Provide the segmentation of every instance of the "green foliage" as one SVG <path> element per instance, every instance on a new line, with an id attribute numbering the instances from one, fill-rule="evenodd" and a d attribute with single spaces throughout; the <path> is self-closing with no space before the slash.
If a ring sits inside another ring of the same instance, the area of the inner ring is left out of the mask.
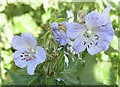
<path id="1" fill-rule="evenodd" d="M 64 21 L 68 21 L 64 18 L 60 18 L 55 21 L 58 23 L 60 23 Z"/>
<path id="2" fill-rule="evenodd" d="M 27 84 L 25 80 L 26 79 L 24 79 L 17 75 L 14 74 L 16 73 L 14 73 L 8 69 L 6 68 L 4 69 L 8 72 L 14 83 L 14 85 L 26 85 Z"/>
<path id="3" fill-rule="evenodd" d="M 30 32 L 31 33 L 36 31 L 38 27 L 37 26 L 37 25 L 34 21 L 30 15 L 31 14 L 26 14 L 24 15 L 23 15 L 19 17 L 13 17 L 13 20 L 14 28 L 16 32 L 17 33 Z"/>

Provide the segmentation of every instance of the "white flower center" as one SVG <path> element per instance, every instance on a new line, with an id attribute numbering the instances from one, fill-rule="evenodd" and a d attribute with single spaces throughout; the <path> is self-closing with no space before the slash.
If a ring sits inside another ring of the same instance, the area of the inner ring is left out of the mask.
<path id="1" fill-rule="evenodd" d="M 94 44 L 96 47 L 98 44 L 99 37 L 96 33 L 95 36 L 91 30 L 87 30 L 86 33 L 82 34 L 86 37 L 89 38 L 92 42 L 91 41 L 89 45 L 88 43 L 88 48 L 90 48 L 90 46 Z M 86 45 L 87 41 L 85 41 L 84 40 L 83 45 Z"/>
<path id="2" fill-rule="evenodd" d="M 93 31 L 89 30 L 87 31 L 88 35 L 91 35 L 93 33 L 91 32 Z"/>
<path id="3" fill-rule="evenodd" d="M 26 62 L 36 58 L 36 56 L 35 49 L 33 49 L 29 48 L 29 49 L 23 52 L 22 51 L 22 55 L 21 53 L 20 56 L 22 60 L 26 60 Z"/>

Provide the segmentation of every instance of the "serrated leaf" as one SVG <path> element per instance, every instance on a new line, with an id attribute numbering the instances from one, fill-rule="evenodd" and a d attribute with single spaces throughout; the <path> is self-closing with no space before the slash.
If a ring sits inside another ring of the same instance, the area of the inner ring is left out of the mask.
<path id="1" fill-rule="evenodd" d="M 12 71 L 6 68 L 5 69 L 12 79 L 15 85 L 23 85 L 27 84 L 25 80 L 19 76 L 15 75 Z"/>

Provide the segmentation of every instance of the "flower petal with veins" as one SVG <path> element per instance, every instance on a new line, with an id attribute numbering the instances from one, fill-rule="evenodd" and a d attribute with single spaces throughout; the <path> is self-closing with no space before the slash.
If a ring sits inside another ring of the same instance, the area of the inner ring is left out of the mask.
<path id="1" fill-rule="evenodd" d="M 83 35 L 87 30 L 84 25 L 77 23 L 73 22 L 75 23 L 69 24 L 68 23 L 67 28 L 66 32 L 67 36 L 73 39 L 77 38 L 78 37 Z"/>
<path id="2" fill-rule="evenodd" d="M 37 65 L 44 62 L 46 58 L 46 54 L 43 48 L 39 46 L 37 46 L 37 41 L 32 34 L 25 32 L 26 33 L 22 33 L 21 37 L 19 36 L 14 36 L 12 40 L 12 45 L 14 49 L 16 49 L 18 50 L 14 52 L 13 57 L 16 67 L 17 66 L 21 68 L 25 68 L 27 65 L 27 70 L 28 74 L 33 75 L 36 67 Z"/>
<path id="3" fill-rule="evenodd" d="M 110 42 L 112 41 L 114 34 L 114 29 L 112 28 L 112 24 L 110 20 L 110 17 L 108 15 L 110 11 L 111 7 L 110 3 L 107 8 L 102 12 L 102 14 L 98 13 L 100 12 L 94 11 L 91 12 L 86 16 L 85 21 L 86 27 L 84 27 L 84 25 L 78 23 L 74 23 L 70 24 L 67 26 L 67 30 L 66 32 L 68 36 L 72 39 L 75 39 L 74 43 L 73 48 L 75 52 L 79 53 L 83 51 L 87 48 L 87 51 L 92 55 L 94 55 L 100 52 L 105 51 L 109 48 Z"/>

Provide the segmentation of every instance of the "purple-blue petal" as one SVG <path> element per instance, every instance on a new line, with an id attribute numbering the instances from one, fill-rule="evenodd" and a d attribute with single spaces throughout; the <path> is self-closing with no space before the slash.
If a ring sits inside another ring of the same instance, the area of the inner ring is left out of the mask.
<path id="1" fill-rule="evenodd" d="M 74 39 L 78 37 L 83 35 L 86 31 L 87 30 L 84 25 L 83 25 L 79 23 L 73 22 L 75 23 L 69 24 L 68 23 L 67 28 L 66 32 L 67 36 L 71 38 L 72 39 Z"/>
<path id="2" fill-rule="evenodd" d="M 68 43 L 69 39 L 66 35 L 66 33 L 62 30 L 58 31 L 57 29 L 56 31 L 52 30 L 55 37 L 58 42 L 62 45 L 66 45 Z"/>
<path id="3" fill-rule="evenodd" d="M 87 42 L 87 38 L 83 36 L 79 37 L 77 37 L 74 42 L 73 49 L 74 51 L 78 53 L 83 52 L 86 48 L 88 43 Z"/>
<path id="4" fill-rule="evenodd" d="M 57 22 L 53 22 L 51 28 L 54 30 L 58 30 L 58 23 Z"/>

